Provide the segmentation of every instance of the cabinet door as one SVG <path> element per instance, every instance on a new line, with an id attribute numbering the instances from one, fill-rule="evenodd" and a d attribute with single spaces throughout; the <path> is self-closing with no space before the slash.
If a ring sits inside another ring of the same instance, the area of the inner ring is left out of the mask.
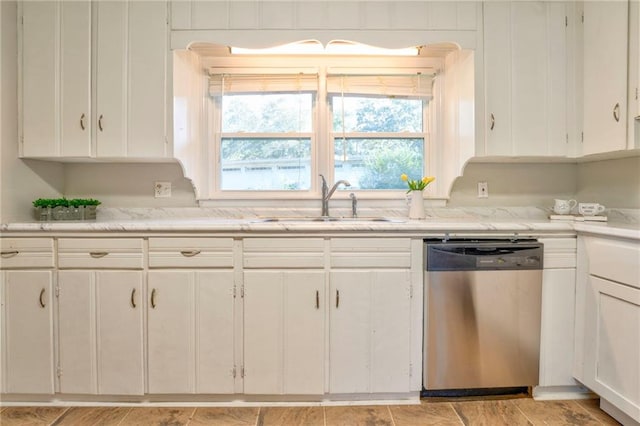
<path id="1" fill-rule="evenodd" d="M 96 2 L 97 14 L 97 35 L 95 60 L 96 72 L 96 157 L 121 157 L 126 155 L 126 149 L 127 139 L 126 135 L 127 111 L 126 93 L 127 87 L 127 14 L 128 2 L 122 1 Z"/>
<path id="2" fill-rule="evenodd" d="M 235 314 L 234 303 L 234 273 L 230 270 L 226 271 L 199 271 L 194 274 L 195 293 L 197 314 L 196 319 L 196 363 L 197 373 L 195 383 L 197 393 L 222 394 L 234 394 L 235 337 L 234 318 Z"/>
<path id="3" fill-rule="evenodd" d="M 91 2 L 79 1 L 75 2 L 61 1 L 60 41 L 60 80 L 62 112 L 60 119 L 61 124 L 60 157 L 91 157 L 91 110 L 90 106 L 91 98 Z"/>
<path id="4" fill-rule="evenodd" d="M 148 276 L 148 389 L 149 393 L 193 393 L 195 389 L 194 380 L 195 363 L 194 342 L 195 316 L 195 307 L 193 275 L 187 271 L 149 271 Z"/>
<path id="5" fill-rule="evenodd" d="M 411 341 L 410 272 L 405 270 L 389 270 L 367 271 L 346 270 L 331 272 L 330 281 L 331 294 L 330 315 L 330 393 L 392 392 L 410 392 L 411 361 L 410 355 Z"/>
<path id="6" fill-rule="evenodd" d="M 484 2 L 484 47 L 487 118 L 486 129 L 486 155 L 567 155 L 566 128 L 566 64 L 565 7 L 563 3 L 522 1 L 518 2 Z"/>
<path id="7" fill-rule="evenodd" d="M 591 331 L 594 344 L 594 351 L 591 355 L 594 375 L 587 378 L 585 384 L 605 399 L 636 420 L 640 421 L 640 351 L 640 289 L 620 284 L 593 276 L 589 277 L 595 297 L 595 328 Z"/>
<path id="8" fill-rule="evenodd" d="M 136 271 L 102 271 L 96 272 L 97 322 L 97 347 L 98 361 L 97 365 L 98 389 L 98 394 L 123 395 L 140 395 L 144 393 L 143 330 L 143 315 L 142 272 Z"/>
<path id="9" fill-rule="evenodd" d="M 96 102 L 97 108 L 96 153 L 97 157 L 166 157 L 167 113 L 167 69 L 168 41 L 167 2 L 155 1 L 135 2 L 97 2 Z"/>
<path id="10" fill-rule="evenodd" d="M 21 83 L 22 95 L 22 157 L 85 157 L 91 155 L 91 117 L 90 100 L 91 80 L 90 76 L 91 54 L 91 2 L 43 1 L 22 3 L 22 43 L 21 47 L 22 61 Z"/>
<path id="11" fill-rule="evenodd" d="M 605 1 L 586 1 L 584 6 L 583 93 L 583 155 L 626 149 L 627 114 L 627 61 L 628 1 L 609 2 Z"/>
<path id="12" fill-rule="evenodd" d="M 86 271 L 60 271 L 58 276 L 60 389 L 62 393 L 139 395 L 144 393 L 142 289 L 142 271 Z"/>
<path id="13" fill-rule="evenodd" d="M 324 290 L 325 280 L 324 271 L 246 271 L 244 275 L 245 296 L 244 303 L 244 392 L 248 394 L 324 394 Z"/>
<path id="14" fill-rule="evenodd" d="M 21 115 L 22 133 L 21 156 L 26 157 L 46 157 L 59 155 L 59 145 L 60 137 L 58 129 L 58 122 L 60 115 L 60 97 L 57 68 L 57 55 L 59 51 L 58 41 L 59 23 L 56 19 L 58 12 L 58 6 L 57 2 L 35 2 L 22 2 L 22 38 L 21 53 L 22 57 L 21 80 Z"/>
<path id="15" fill-rule="evenodd" d="M 59 380 L 60 392 L 78 394 L 97 394 L 96 347 L 95 286 L 95 274 L 90 270 L 74 271 L 63 270 L 58 272 L 58 281 L 59 293 L 58 298 L 59 360 Z"/>
<path id="16" fill-rule="evenodd" d="M 540 386 L 574 386 L 578 384 L 573 377 L 572 370 L 574 357 L 575 303 L 575 287 L 576 272 L 574 268 L 559 269 L 544 269 L 543 274 L 542 301 L 542 315 L 540 349 Z"/>
<path id="17" fill-rule="evenodd" d="M 53 394 L 54 390 L 52 288 L 53 276 L 51 271 L 0 271 L 0 278 L 4 293 L 3 302 L 3 322 L 4 330 L 2 342 L 3 367 L 2 376 L 4 382 L 3 391 L 7 393 L 24 393 Z"/>
<path id="18" fill-rule="evenodd" d="M 148 349 L 149 393 L 234 393 L 234 325 L 233 292 L 234 282 L 233 271 L 150 271 L 148 277 Z"/>

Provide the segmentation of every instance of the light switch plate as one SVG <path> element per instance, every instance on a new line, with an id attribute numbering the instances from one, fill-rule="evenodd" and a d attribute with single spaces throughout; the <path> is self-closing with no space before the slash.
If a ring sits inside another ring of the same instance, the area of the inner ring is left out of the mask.
<path id="1" fill-rule="evenodd" d="M 155 182 L 154 191 L 155 198 L 164 198 L 171 197 L 171 182 Z"/>

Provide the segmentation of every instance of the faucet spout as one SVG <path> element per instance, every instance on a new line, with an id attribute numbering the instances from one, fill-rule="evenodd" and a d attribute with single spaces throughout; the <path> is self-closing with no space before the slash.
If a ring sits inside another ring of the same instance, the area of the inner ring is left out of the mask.
<path id="1" fill-rule="evenodd" d="M 325 217 L 329 217 L 329 200 L 334 193 L 340 185 L 344 185 L 345 187 L 349 187 L 352 185 L 346 180 L 339 180 L 329 189 L 325 178 L 321 173 L 320 176 L 322 180 L 322 212 L 321 216 Z"/>

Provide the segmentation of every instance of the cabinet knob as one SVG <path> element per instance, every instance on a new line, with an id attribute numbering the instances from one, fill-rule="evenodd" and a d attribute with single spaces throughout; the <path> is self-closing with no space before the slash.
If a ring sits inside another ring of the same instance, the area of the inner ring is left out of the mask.
<path id="1" fill-rule="evenodd" d="M 493 130 L 495 126 L 495 117 L 493 113 L 491 113 L 490 116 L 490 130 Z"/>
<path id="2" fill-rule="evenodd" d="M 613 116 L 616 122 L 619 122 L 620 118 L 620 106 L 617 102 L 613 109 Z"/>
<path id="3" fill-rule="evenodd" d="M 102 123 L 103 117 L 102 113 L 99 117 L 98 122 L 98 127 L 100 131 L 103 131 L 103 125 Z"/>
<path id="4" fill-rule="evenodd" d="M 86 117 L 84 113 L 83 113 L 80 118 L 80 126 L 82 130 L 85 130 L 85 123 Z"/>

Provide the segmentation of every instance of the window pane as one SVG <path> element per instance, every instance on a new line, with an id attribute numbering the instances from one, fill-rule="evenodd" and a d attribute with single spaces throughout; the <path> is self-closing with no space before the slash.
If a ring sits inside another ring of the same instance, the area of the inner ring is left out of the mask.
<path id="1" fill-rule="evenodd" d="M 302 93 L 272 94 L 252 94 L 224 95 L 222 103 L 222 132 L 230 133 L 243 132 L 263 133 L 278 132 L 310 132 L 312 128 L 312 93 Z"/>
<path id="2" fill-rule="evenodd" d="M 310 184 L 311 164 L 310 160 L 311 148 L 311 140 L 307 138 L 294 139 L 290 138 L 275 138 L 263 139 L 241 138 L 223 138 L 221 144 L 221 190 L 309 190 Z"/>
<path id="3" fill-rule="evenodd" d="M 333 116 L 333 132 L 423 132 L 422 113 L 422 100 L 376 97 L 370 97 L 332 96 Z"/>
<path id="4" fill-rule="evenodd" d="M 423 138 L 407 139 L 363 139 L 351 138 L 345 139 L 335 138 L 335 174 L 336 180 L 345 179 L 351 183 L 351 189 L 407 189 L 407 184 L 400 179 L 400 175 L 404 173 L 414 179 L 418 179 L 423 176 L 424 152 L 424 142 Z"/>

